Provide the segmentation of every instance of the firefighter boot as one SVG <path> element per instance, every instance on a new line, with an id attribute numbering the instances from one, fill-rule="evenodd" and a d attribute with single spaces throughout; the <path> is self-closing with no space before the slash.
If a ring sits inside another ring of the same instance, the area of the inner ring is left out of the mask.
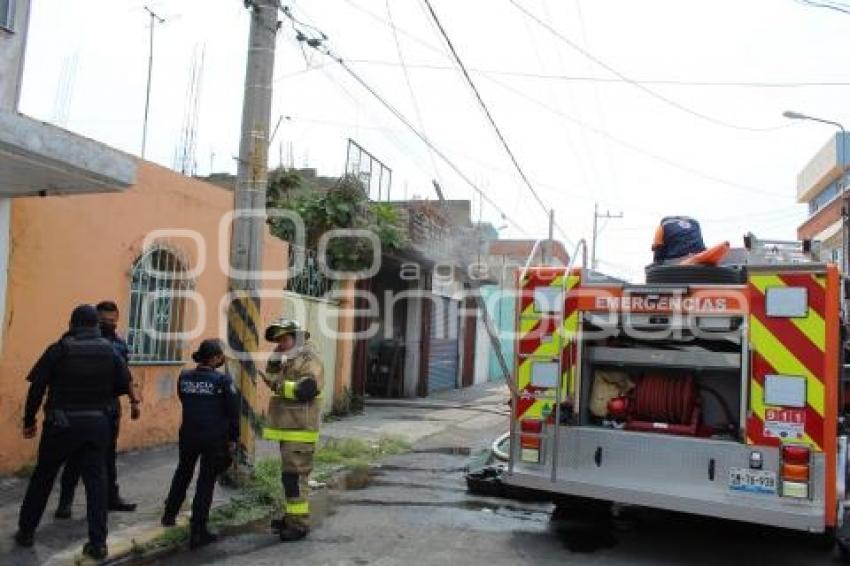
<path id="1" fill-rule="evenodd" d="M 281 542 L 295 542 L 306 538 L 309 529 L 304 525 L 290 521 L 285 521 L 283 527 L 280 531 L 280 538 Z"/>
<path id="2" fill-rule="evenodd" d="M 190 538 L 189 543 L 190 549 L 195 549 L 217 541 L 218 539 L 218 535 L 209 531 L 205 522 L 197 524 L 193 523 L 191 527 Z"/>

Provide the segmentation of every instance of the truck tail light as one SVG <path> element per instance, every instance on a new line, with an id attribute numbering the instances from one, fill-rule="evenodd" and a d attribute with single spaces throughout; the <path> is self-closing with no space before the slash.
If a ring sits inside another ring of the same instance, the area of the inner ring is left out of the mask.
<path id="1" fill-rule="evenodd" d="M 810 492 L 811 449 L 807 446 L 788 444 L 781 447 L 781 496 L 803 499 L 809 498 Z"/>
<path id="2" fill-rule="evenodd" d="M 787 444 L 782 447 L 782 457 L 783 463 L 805 465 L 809 465 L 810 455 L 810 450 L 808 446 L 795 445 L 791 444 Z"/>
<path id="3" fill-rule="evenodd" d="M 520 436 L 520 458 L 522 462 L 540 463 L 543 423 L 541 420 L 528 419 L 520 420 L 520 429 L 522 434 Z"/>
<path id="4" fill-rule="evenodd" d="M 783 464 L 782 471 L 782 475 L 785 480 L 796 481 L 808 481 L 809 477 L 809 467 L 805 465 L 789 464 Z"/>

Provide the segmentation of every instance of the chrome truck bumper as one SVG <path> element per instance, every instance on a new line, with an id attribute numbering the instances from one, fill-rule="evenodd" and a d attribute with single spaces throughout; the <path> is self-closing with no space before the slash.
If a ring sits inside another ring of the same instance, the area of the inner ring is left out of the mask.
<path id="1" fill-rule="evenodd" d="M 814 458 L 809 500 L 780 497 L 777 492 L 754 493 L 730 488 L 730 469 L 749 469 L 750 454 L 755 451 L 762 453 L 763 471 L 778 473 L 779 451 L 774 448 L 749 446 L 735 442 L 586 427 L 561 427 L 558 451 L 552 451 L 553 434 L 548 434 L 548 444 L 544 444 L 541 464 L 524 463 L 515 458 L 512 472 L 503 474 L 505 484 L 547 493 L 578 496 L 615 502 L 817 533 L 825 531 L 824 478 L 824 456 L 818 453 Z M 558 461 L 553 482 L 551 456 L 557 454 Z"/>

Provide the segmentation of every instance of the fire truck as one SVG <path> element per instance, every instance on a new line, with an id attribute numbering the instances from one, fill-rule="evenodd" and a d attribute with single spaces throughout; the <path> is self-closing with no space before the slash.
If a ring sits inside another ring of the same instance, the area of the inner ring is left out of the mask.
<path id="1" fill-rule="evenodd" d="M 630 284 L 573 267 L 529 267 L 517 271 L 517 329 L 511 387 L 513 394 L 508 461 L 501 477 L 502 483 L 552 499 L 594 500 L 662 509 L 815 533 L 839 533 L 844 522 L 848 440 L 843 427 L 841 379 L 843 365 L 841 277 L 835 265 L 811 261 L 811 250 L 804 247 L 786 255 L 776 246 L 754 246 L 752 237 L 742 262 L 734 266 L 664 266 L 648 271 L 646 284 Z"/>

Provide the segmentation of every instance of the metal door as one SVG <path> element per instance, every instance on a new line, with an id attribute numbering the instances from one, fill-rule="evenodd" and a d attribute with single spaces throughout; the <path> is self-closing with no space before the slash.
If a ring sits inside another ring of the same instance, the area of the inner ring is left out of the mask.
<path id="1" fill-rule="evenodd" d="M 431 325 L 430 348 L 428 364 L 428 393 L 456 388 L 458 371 L 458 345 L 459 333 L 458 302 L 444 297 L 434 296 L 431 311 Z"/>

